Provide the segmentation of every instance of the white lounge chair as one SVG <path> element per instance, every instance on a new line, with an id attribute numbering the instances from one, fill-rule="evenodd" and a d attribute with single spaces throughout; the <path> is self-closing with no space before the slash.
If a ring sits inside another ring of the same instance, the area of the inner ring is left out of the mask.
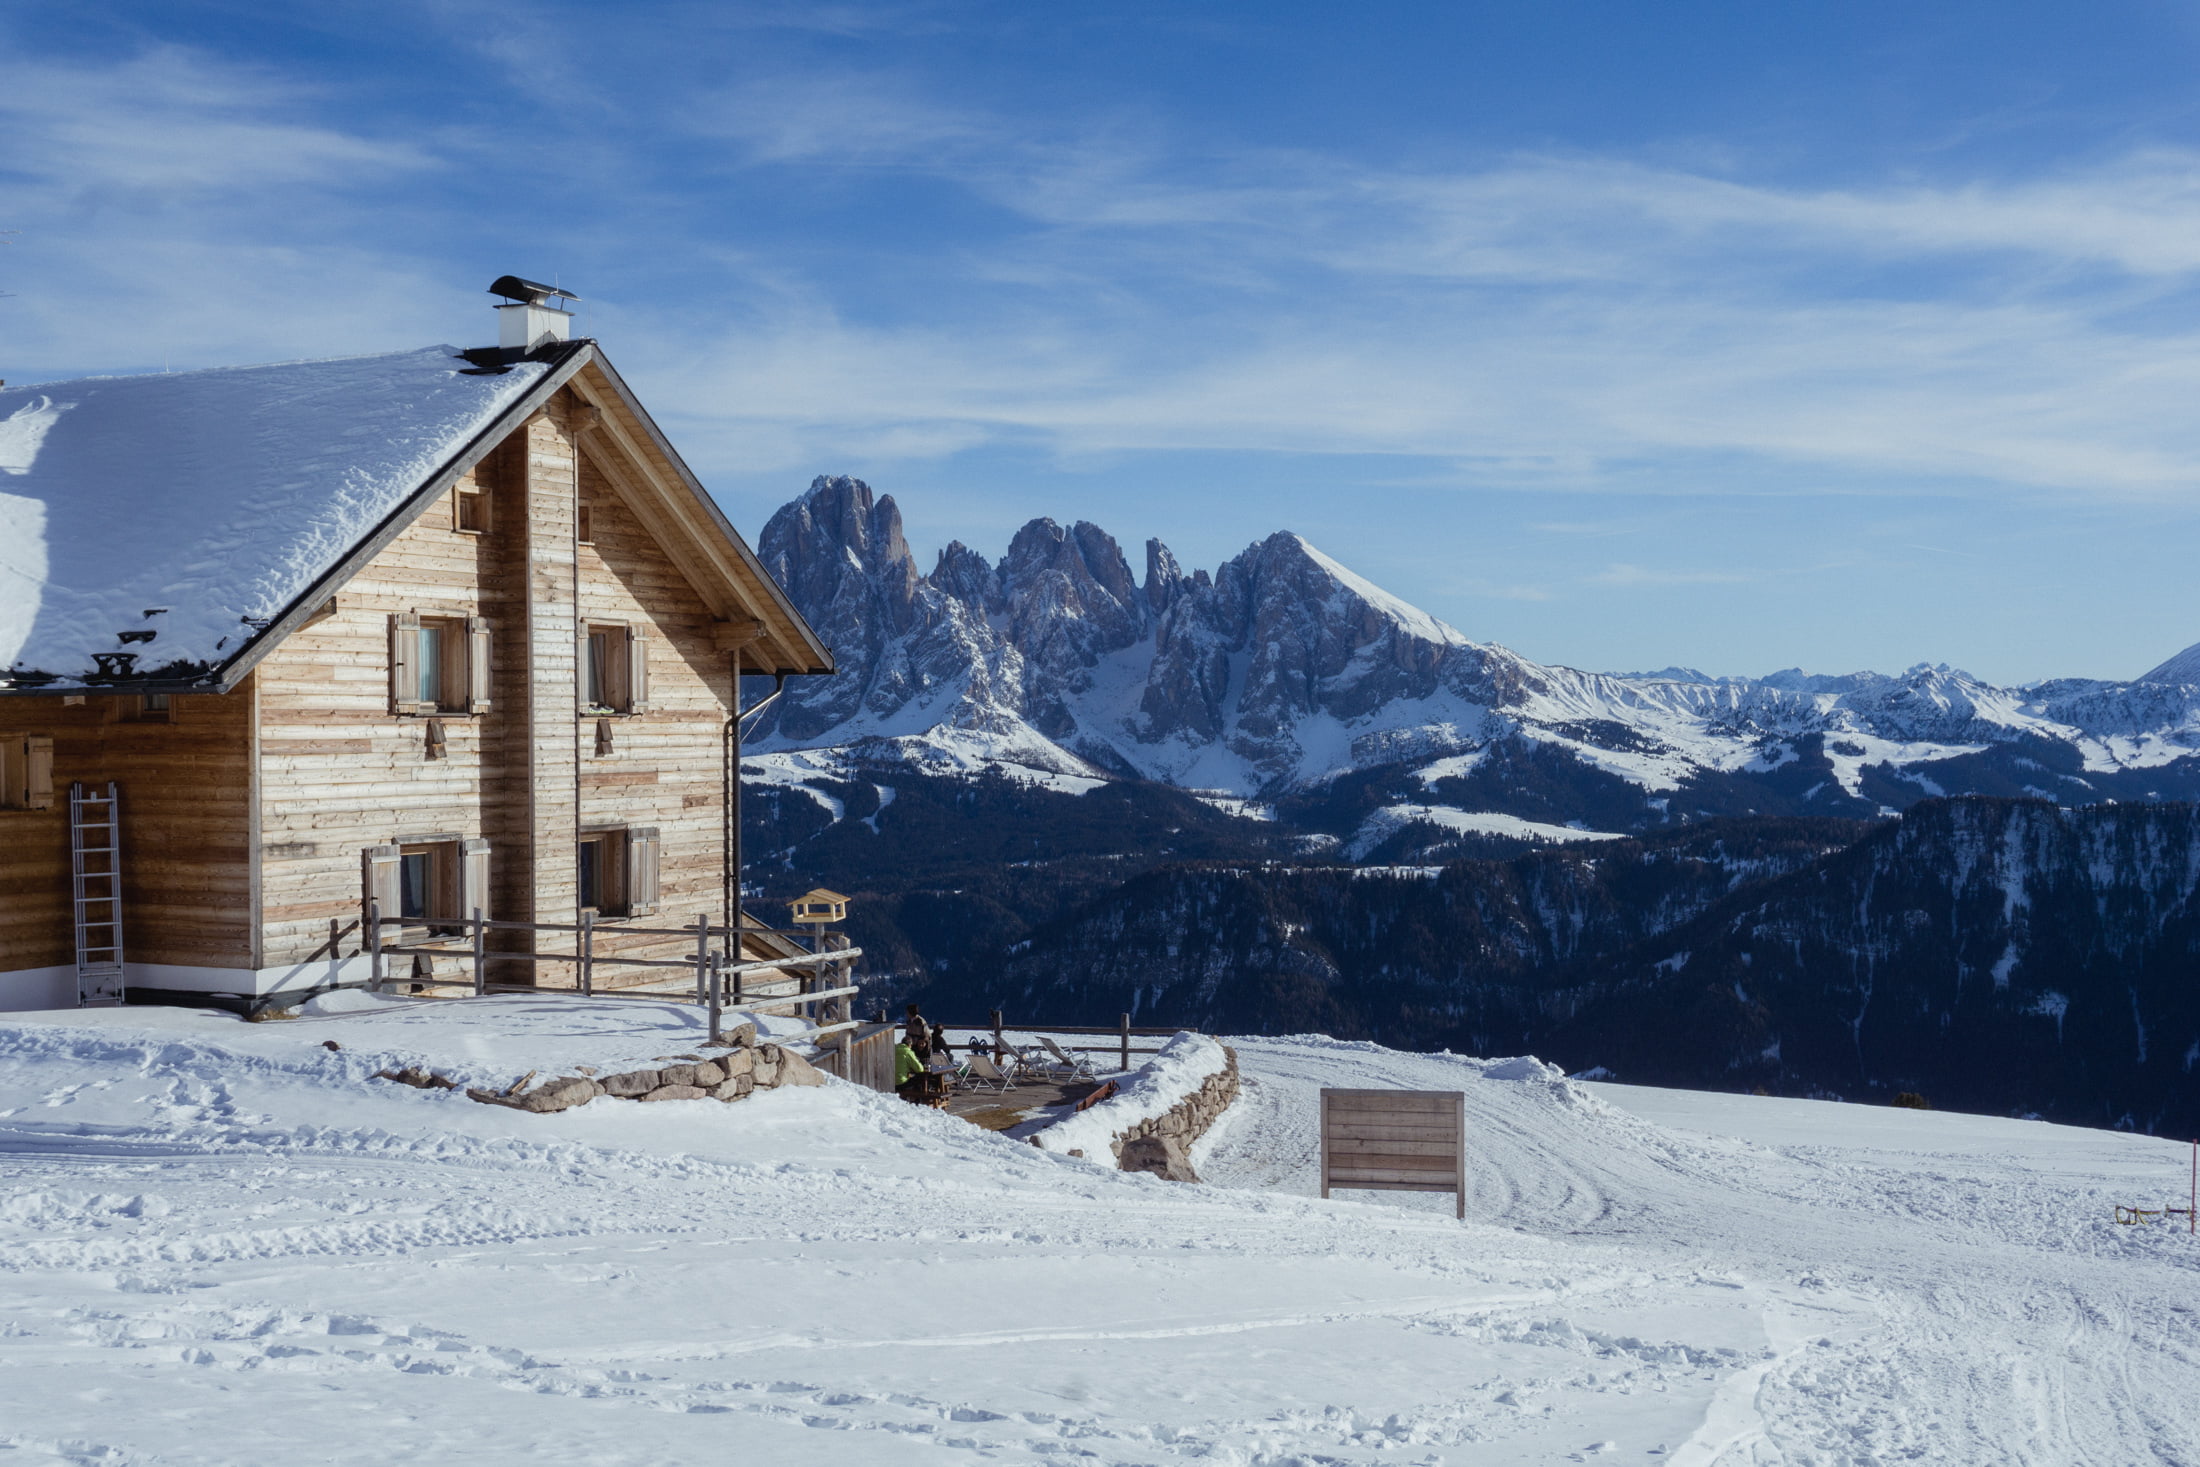
<path id="1" fill-rule="evenodd" d="M 1013 1083 L 1008 1073 L 987 1056 L 972 1053 L 966 1060 L 963 1072 L 965 1084 L 973 1088 L 988 1088 L 1004 1092 Z"/>
<path id="2" fill-rule="evenodd" d="M 1040 1042 L 1055 1060 L 1065 1079 L 1094 1080 L 1098 1079 L 1098 1071 L 1089 1056 L 1082 1052 L 1066 1052 L 1050 1037 L 1040 1035 Z"/>

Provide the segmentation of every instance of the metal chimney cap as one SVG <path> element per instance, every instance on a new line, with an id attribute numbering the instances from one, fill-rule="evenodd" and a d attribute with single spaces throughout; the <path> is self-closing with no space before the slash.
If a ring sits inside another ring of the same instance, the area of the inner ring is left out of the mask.
<path id="1" fill-rule="evenodd" d="M 504 275 L 495 280 L 487 291 L 511 301 L 529 304 L 546 305 L 554 298 L 575 301 L 580 299 L 577 295 L 554 286 L 528 280 L 512 275 Z"/>

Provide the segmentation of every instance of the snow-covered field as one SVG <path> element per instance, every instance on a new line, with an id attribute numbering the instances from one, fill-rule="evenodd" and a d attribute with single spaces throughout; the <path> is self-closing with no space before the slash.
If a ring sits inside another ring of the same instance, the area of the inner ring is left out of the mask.
<path id="1" fill-rule="evenodd" d="M 766 1094 L 741 1104 L 604 1102 L 537 1118 L 365 1078 L 385 1063 L 466 1062 L 499 1076 L 536 1045 L 602 1043 L 588 1006 L 488 1000 L 421 1017 L 382 1014 L 259 1025 L 173 1010 L 7 1017 L 0 1039 L 0 1463 L 966 1463 L 2200 1463 L 2200 1245 L 2180 1229 L 2115 1227 L 2112 1203 L 2182 1200 L 2187 1153 L 2172 1142 L 2001 1120 L 1570 1083 L 1531 1063 L 1413 1055 L 1316 1038 L 1238 1040 L 1246 1095 L 1195 1154 L 1209 1186 L 1114 1173 L 846 1086 Z M 1314 1095 L 1321 1084 L 1464 1089 L 1475 1183 L 1464 1225 L 1445 1196 L 1313 1193 Z M 624 1006 L 652 1054 L 694 1042 L 687 1010 Z"/>

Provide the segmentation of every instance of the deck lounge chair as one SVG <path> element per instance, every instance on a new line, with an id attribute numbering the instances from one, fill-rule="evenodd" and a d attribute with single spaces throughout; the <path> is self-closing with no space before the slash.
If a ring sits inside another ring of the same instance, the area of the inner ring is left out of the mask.
<path id="1" fill-rule="evenodd" d="M 967 1058 L 964 1070 L 964 1083 L 972 1088 L 988 1088 L 1004 1092 L 1012 1083 L 1009 1074 L 991 1059 L 983 1055 L 973 1054 Z"/>
<path id="2" fill-rule="evenodd" d="M 1066 1052 L 1050 1037 L 1040 1035 L 1040 1041 L 1060 1068 L 1064 1079 L 1093 1080 L 1098 1079 L 1098 1071 L 1089 1056 L 1082 1052 Z"/>

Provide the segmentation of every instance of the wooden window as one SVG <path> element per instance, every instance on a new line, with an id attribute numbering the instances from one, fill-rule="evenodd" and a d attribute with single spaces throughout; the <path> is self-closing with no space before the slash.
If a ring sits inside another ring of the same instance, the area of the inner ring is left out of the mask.
<path id="1" fill-rule="evenodd" d="M 365 850 L 366 893 L 375 899 L 386 922 L 433 933 L 460 933 L 460 922 L 479 910 L 488 916 L 488 842 L 451 836 L 416 836 Z"/>
<path id="2" fill-rule="evenodd" d="M 471 485 L 463 483 L 453 490 L 453 528 L 460 533 L 480 534 L 490 530 L 490 498 L 478 482 Z"/>
<path id="3" fill-rule="evenodd" d="M 489 916 L 489 842 L 452 836 L 407 838 L 397 843 L 367 848 L 361 855 L 365 896 L 375 901 L 381 921 L 403 928 L 449 933 L 461 931 L 457 924 L 478 909 Z M 385 927 L 385 940 L 395 937 Z"/>
<path id="4" fill-rule="evenodd" d="M 390 697 L 393 711 L 401 715 L 424 716 L 485 713 L 491 709 L 492 650 L 490 626 L 484 618 L 429 616 L 407 611 L 390 617 Z"/>
<path id="5" fill-rule="evenodd" d="M 649 916 L 655 912 L 659 899 L 659 830 L 653 826 L 584 831 L 578 842 L 578 904 L 582 911 L 606 918 Z"/>
<path id="6" fill-rule="evenodd" d="M 7 734 L 0 736 L 0 809 L 45 810 L 54 806 L 52 738 L 43 736 Z"/>
<path id="7" fill-rule="evenodd" d="M 582 627 L 579 646 L 584 712 L 587 716 L 644 713 L 648 708 L 649 637 L 645 627 L 588 623 Z"/>
<path id="8" fill-rule="evenodd" d="M 458 915 L 458 868 L 456 840 L 401 845 L 398 875 L 398 918 L 406 927 L 425 927 Z"/>
<path id="9" fill-rule="evenodd" d="M 582 544 L 593 544 L 593 522 L 592 506 L 585 502 L 577 504 L 576 515 L 576 540 Z"/>
<path id="10" fill-rule="evenodd" d="M 172 695 L 154 693 L 139 695 L 134 699 L 129 712 L 125 716 L 127 721 L 155 723 L 174 722 L 176 700 Z"/>
<path id="11" fill-rule="evenodd" d="M 624 831 L 596 831 L 582 834 L 577 847 L 578 905 L 582 912 L 604 917 L 625 915 L 623 885 L 624 855 Z"/>

